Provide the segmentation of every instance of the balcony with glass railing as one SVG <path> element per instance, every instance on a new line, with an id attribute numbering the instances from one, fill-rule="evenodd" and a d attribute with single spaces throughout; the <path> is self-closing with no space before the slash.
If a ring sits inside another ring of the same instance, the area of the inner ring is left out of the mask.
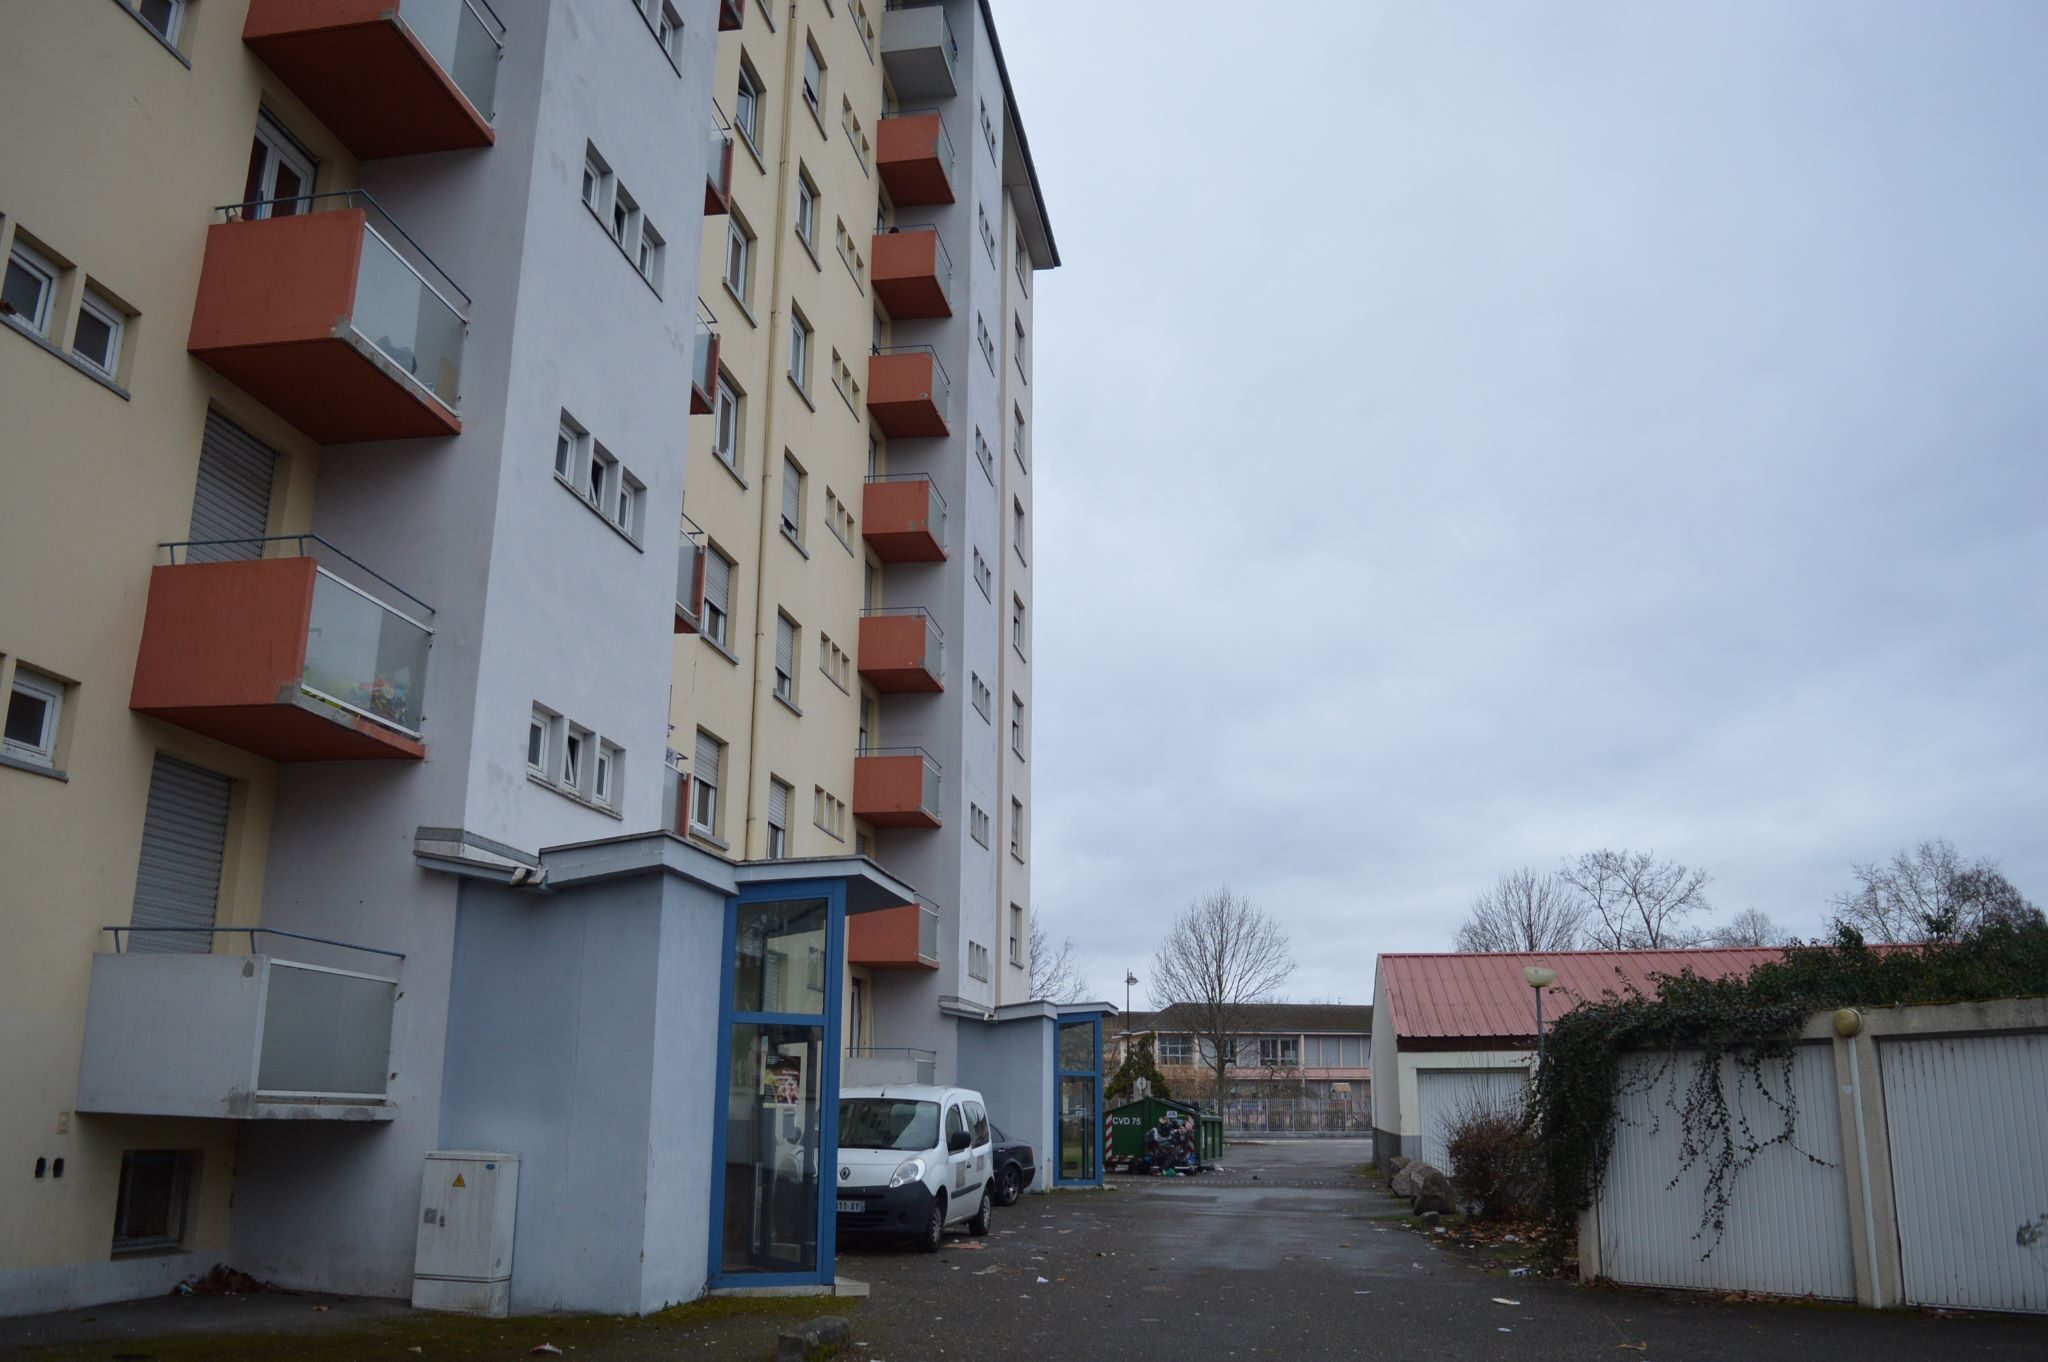
<path id="1" fill-rule="evenodd" d="M 455 435 L 460 431 L 459 406 L 469 296 L 362 190 L 223 206 L 223 221 L 210 226 L 187 350 L 321 444 Z"/>
<path id="2" fill-rule="evenodd" d="M 875 295 L 893 319 L 897 321 L 951 317 L 954 274 L 952 261 L 935 226 L 903 226 L 874 234 L 871 244 L 870 277 Z"/>
<path id="3" fill-rule="evenodd" d="M 911 969 L 934 970 L 939 967 L 939 910 L 921 895 L 918 902 L 870 912 L 852 914 L 847 918 L 848 963 L 881 969 Z"/>
<path id="4" fill-rule="evenodd" d="M 866 402 L 871 416 L 886 435 L 892 438 L 945 437 L 949 432 L 950 380 L 931 345 L 878 346 L 871 354 Z"/>
<path id="5" fill-rule="evenodd" d="M 715 328 L 716 319 L 700 300 L 697 308 L 692 357 L 691 382 L 691 414 L 708 415 L 714 412 L 720 352 L 720 337 Z"/>
<path id="6" fill-rule="evenodd" d="M 954 148 L 940 115 L 935 109 L 885 115 L 877 125 L 876 166 L 893 203 L 898 207 L 953 203 L 956 197 Z"/>
<path id="7" fill-rule="evenodd" d="M 856 757 L 854 788 L 854 815 L 878 827 L 909 828 L 936 828 L 942 826 L 942 778 L 938 762 L 921 748 L 873 748 Z"/>
<path id="8" fill-rule="evenodd" d="M 391 1035 L 402 953 L 270 929 L 109 927 L 105 928 L 111 947 L 92 956 L 75 1110 L 99 1114 L 240 1119 L 389 1121 L 395 1113 L 388 1100 Z M 296 955 L 349 961 L 351 967 L 276 958 L 258 947 L 289 949 Z M 215 951 L 216 938 L 245 937 L 249 953 Z"/>
<path id="9" fill-rule="evenodd" d="M 483 0 L 251 0 L 242 36 L 246 45 L 358 158 L 367 159 L 490 146 L 494 139 L 495 87 L 506 34 L 505 25 Z"/>
<path id="10" fill-rule="evenodd" d="M 940 0 L 887 0 L 881 31 L 882 60 L 898 98 L 919 99 L 951 97 L 957 93 L 959 45 Z"/>
<path id="11" fill-rule="evenodd" d="M 868 478 L 864 488 L 861 528 L 865 543 L 883 563 L 944 561 L 947 557 L 948 515 L 945 501 L 929 474 L 879 474 Z"/>
<path id="12" fill-rule="evenodd" d="M 432 608 L 315 535 L 162 544 L 169 561 L 153 568 L 130 702 L 130 709 L 280 762 L 423 758 L 424 691 L 432 636 Z"/>
<path id="13" fill-rule="evenodd" d="M 864 610 L 860 619 L 857 667 L 859 675 L 880 693 L 934 693 L 944 691 L 944 638 L 936 619 L 923 607 L 892 607 Z"/>

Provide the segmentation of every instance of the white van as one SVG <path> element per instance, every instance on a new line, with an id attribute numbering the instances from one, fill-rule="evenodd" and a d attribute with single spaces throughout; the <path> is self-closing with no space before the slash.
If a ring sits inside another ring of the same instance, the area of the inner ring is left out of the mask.
<path id="1" fill-rule="evenodd" d="M 970 1235 L 987 1235 L 992 1217 L 993 1150 L 991 1127 L 978 1091 L 918 1084 L 843 1088 L 839 1108 L 839 1155 L 836 1226 L 840 1238 L 865 1235 L 912 1238 L 923 1252 L 938 1252 L 946 1226 L 964 1223 Z"/>

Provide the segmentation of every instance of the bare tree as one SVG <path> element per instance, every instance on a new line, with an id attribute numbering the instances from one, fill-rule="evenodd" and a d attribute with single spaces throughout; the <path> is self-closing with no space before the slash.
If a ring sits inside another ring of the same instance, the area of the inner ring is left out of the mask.
<path id="1" fill-rule="evenodd" d="M 1711 876 L 1671 861 L 1659 861 L 1653 853 L 1601 849 L 1566 863 L 1559 876 L 1580 894 L 1588 911 L 1587 934 L 1590 945 L 1603 949 L 1670 949 L 1699 945 L 1707 934 L 1686 924 L 1686 919 L 1710 909 L 1703 891 Z"/>
<path id="2" fill-rule="evenodd" d="M 1497 883 L 1474 899 L 1469 915 L 1456 934 L 1454 947 L 1457 951 L 1479 953 L 1564 951 L 1580 945 L 1588 908 L 1557 874 L 1540 874 L 1524 868 L 1502 876 Z"/>
<path id="3" fill-rule="evenodd" d="M 1773 947 L 1788 944 L 1788 935 L 1765 913 L 1753 906 L 1741 912 L 1713 933 L 1713 944 L 1723 947 Z"/>
<path id="4" fill-rule="evenodd" d="M 1859 887 L 1834 899 L 1837 925 L 1852 927 L 1867 941 L 1893 944 L 1949 939 L 1968 934 L 1994 921 L 2020 925 L 2042 916 L 1987 858 L 1965 861 L 1947 839 L 1932 839 L 1896 853 L 1887 861 L 1852 866 Z"/>
<path id="5" fill-rule="evenodd" d="M 1064 1003 L 1084 1000 L 1089 991 L 1088 981 L 1079 969 L 1075 944 L 1071 938 L 1063 938 L 1057 947 L 1051 946 L 1039 920 L 1034 913 L 1029 926 L 1028 941 L 1032 998 Z"/>
<path id="6" fill-rule="evenodd" d="M 1205 1047 L 1213 1072 L 1218 1100 L 1227 1092 L 1227 1073 L 1243 1036 L 1258 1029 L 1261 1006 L 1270 1003 L 1295 970 L 1289 939 L 1278 923 L 1246 898 L 1235 896 L 1226 885 L 1197 899 L 1179 916 L 1158 949 L 1148 986 L 1155 1008 L 1176 1007 Z"/>

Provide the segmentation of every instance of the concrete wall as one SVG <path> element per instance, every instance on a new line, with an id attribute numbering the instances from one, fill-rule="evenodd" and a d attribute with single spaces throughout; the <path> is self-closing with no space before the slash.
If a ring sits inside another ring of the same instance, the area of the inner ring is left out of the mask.
<path id="1" fill-rule="evenodd" d="M 1004 1009 L 995 1022 L 958 1022 L 958 1084 L 981 1091 L 991 1118 L 1012 1139 L 1029 1141 L 1037 1155 L 1037 1177 L 1030 1190 L 1043 1191 L 1052 1186 L 1057 1112 L 1052 1100 L 1057 1033 L 1056 1013 L 1048 1004 L 1028 1003 Z"/>

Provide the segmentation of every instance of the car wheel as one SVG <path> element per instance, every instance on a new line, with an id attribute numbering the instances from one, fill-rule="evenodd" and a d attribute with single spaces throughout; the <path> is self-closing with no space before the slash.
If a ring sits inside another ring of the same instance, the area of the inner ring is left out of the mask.
<path id="1" fill-rule="evenodd" d="M 1022 1195 L 1022 1181 L 1021 1170 L 1013 1164 L 1005 1167 L 998 1176 L 995 1195 L 998 1204 L 1007 1207 L 1015 1205 Z"/>
<path id="2" fill-rule="evenodd" d="M 986 1237 L 991 1230 L 993 1205 L 989 1188 L 985 1186 L 982 1193 L 977 1210 L 967 1227 L 970 1234 L 979 1237 Z"/>
<path id="3" fill-rule="evenodd" d="M 917 1247 L 920 1252 L 931 1254 L 939 1252 L 942 1244 L 946 1212 L 946 1203 L 942 1193 L 934 1202 L 925 1227 L 917 1242 Z"/>

